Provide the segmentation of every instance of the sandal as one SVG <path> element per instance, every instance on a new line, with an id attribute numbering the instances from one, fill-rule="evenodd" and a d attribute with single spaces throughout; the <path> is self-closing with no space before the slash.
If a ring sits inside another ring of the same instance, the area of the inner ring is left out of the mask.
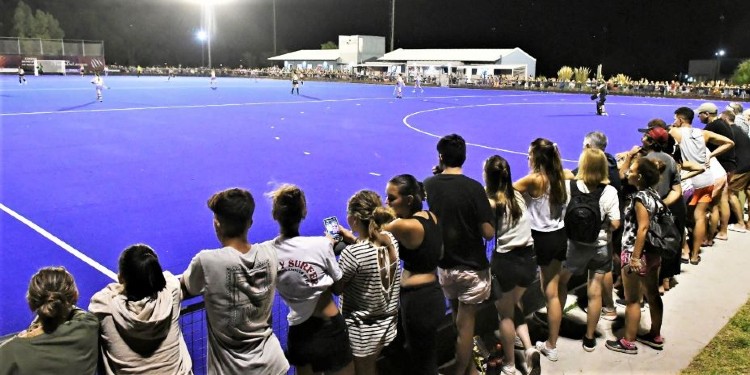
<path id="1" fill-rule="evenodd" d="M 728 240 L 728 236 L 722 236 L 716 235 L 714 238 L 714 239 L 719 240 L 726 241 Z M 713 246 L 713 243 L 712 244 Z"/>
<path id="2" fill-rule="evenodd" d="M 681 263 L 683 264 L 687 264 L 691 261 L 690 260 L 689 258 L 682 258 L 681 256 Z"/>
<path id="3" fill-rule="evenodd" d="M 714 245 L 714 241 L 704 241 L 701 243 L 701 247 L 712 247 Z"/>
<path id="4" fill-rule="evenodd" d="M 689 261 L 691 265 L 697 265 L 701 262 L 701 258 L 699 255 L 696 260 L 692 260 L 692 259 Z"/>

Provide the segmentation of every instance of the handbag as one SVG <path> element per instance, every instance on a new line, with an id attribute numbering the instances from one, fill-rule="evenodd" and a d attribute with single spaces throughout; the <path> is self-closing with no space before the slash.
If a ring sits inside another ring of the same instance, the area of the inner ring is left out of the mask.
<path id="1" fill-rule="evenodd" d="M 644 251 L 648 254 L 654 254 L 667 259 L 672 259 L 680 254 L 682 242 L 682 237 L 678 230 L 671 212 L 658 195 L 652 194 L 657 204 L 657 211 L 649 218 L 649 226 L 644 247 Z M 635 201 L 633 199 L 633 209 Z"/>

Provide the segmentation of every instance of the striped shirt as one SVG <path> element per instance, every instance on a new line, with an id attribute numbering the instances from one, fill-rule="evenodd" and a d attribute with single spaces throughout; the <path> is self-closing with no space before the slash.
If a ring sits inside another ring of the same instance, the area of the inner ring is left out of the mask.
<path id="1" fill-rule="evenodd" d="M 379 247 L 368 241 L 353 244 L 346 247 L 343 251 L 339 260 L 339 264 L 343 273 L 342 280 L 344 284 L 342 311 L 347 324 L 353 355 L 357 357 L 364 357 L 377 353 L 395 338 L 397 330 L 398 297 L 400 290 L 401 266 L 398 259 L 388 264 L 388 247 Z M 390 232 L 381 232 L 388 236 L 395 249 L 398 257 L 398 243 Z M 381 268 L 393 277 L 385 283 L 381 281 Z M 386 260 L 384 265 L 379 265 L 378 257 Z"/>

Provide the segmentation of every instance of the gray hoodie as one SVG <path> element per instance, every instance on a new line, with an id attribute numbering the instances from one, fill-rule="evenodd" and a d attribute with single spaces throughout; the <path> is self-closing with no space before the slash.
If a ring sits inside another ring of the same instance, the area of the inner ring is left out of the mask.
<path id="1" fill-rule="evenodd" d="M 179 325 L 180 303 L 182 298 L 179 280 L 169 272 L 164 272 L 166 287 L 160 291 L 155 299 L 147 298 L 137 301 L 128 301 L 123 292 L 123 285 L 116 283 L 110 284 L 92 297 L 89 308 L 100 320 L 101 351 L 106 374 L 143 374 L 148 373 L 171 374 L 192 374 L 192 363 Z"/>

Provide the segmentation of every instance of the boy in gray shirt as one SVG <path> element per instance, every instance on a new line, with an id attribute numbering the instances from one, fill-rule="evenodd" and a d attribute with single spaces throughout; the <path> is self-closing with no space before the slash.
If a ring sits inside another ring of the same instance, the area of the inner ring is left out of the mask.
<path id="1" fill-rule="evenodd" d="M 213 225 L 222 248 L 213 250 L 203 250 L 194 257 L 181 279 L 184 289 L 191 295 L 202 294 L 205 302 L 208 330 L 208 374 L 285 374 L 289 367 L 279 342 L 269 324 L 275 289 L 277 273 L 277 258 L 275 253 L 268 248 L 252 248 L 247 238 L 255 206 L 252 195 L 246 190 L 235 188 L 214 194 L 207 203 L 214 214 Z"/>

